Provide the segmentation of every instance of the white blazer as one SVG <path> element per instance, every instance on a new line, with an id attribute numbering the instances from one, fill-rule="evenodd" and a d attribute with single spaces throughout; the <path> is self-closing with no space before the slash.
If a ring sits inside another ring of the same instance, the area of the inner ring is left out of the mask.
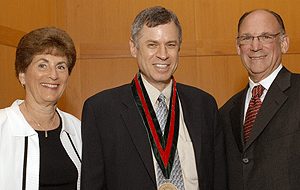
<path id="1" fill-rule="evenodd" d="M 17 100 L 11 105 L 13 106 L 4 109 L 0 109 L 0 190 L 22 190 L 23 170 L 25 142 L 25 137 L 28 137 L 27 165 L 26 176 L 26 190 L 39 190 L 39 167 L 40 157 L 39 140 L 37 132 L 29 125 L 18 107 L 24 100 Z M 58 109 L 57 110 L 62 120 L 62 130 L 60 136 L 60 138 L 64 148 L 76 167 L 78 172 L 78 178 L 77 189 L 80 189 L 81 158 L 82 147 L 81 134 L 81 123 L 79 119 Z"/>

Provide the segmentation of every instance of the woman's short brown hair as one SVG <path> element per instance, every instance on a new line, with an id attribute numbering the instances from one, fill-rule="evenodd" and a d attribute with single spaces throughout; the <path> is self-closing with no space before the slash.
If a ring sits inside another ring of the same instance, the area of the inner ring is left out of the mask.
<path id="1" fill-rule="evenodd" d="M 60 29 L 53 27 L 44 27 L 42 28 L 36 29 L 23 36 L 19 42 L 16 52 L 15 66 L 16 76 L 19 77 L 19 73 L 25 73 L 28 67 L 33 60 L 34 56 L 42 54 L 51 54 L 57 56 L 66 56 L 68 61 L 68 70 L 69 74 L 70 74 L 75 64 L 76 60 L 76 51 L 75 46 L 70 36 L 64 31 Z"/>

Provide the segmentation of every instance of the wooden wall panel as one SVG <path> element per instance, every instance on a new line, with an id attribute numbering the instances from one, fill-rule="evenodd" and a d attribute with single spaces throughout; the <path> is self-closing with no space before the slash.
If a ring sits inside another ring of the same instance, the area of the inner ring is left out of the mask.
<path id="1" fill-rule="evenodd" d="M 241 62 L 239 57 L 236 52 L 235 43 L 235 38 L 237 35 L 237 24 L 240 17 L 246 12 L 254 9 L 267 8 L 279 13 L 284 20 L 287 31 L 291 38 L 290 47 L 288 54 L 283 56 L 289 58 L 292 72 L 299 72 L 297 61 L 295 58 L 300 52 L 300 39 L 298 33 L 299 29 L 299 25 L 294 23 L 300 23 L 300 17 L 297 17 L 297 11 L 295 7 L 299 7 L 300 2 L 296 0 L 286 1 L 283 6 L 282 1 L 276 0 L 271 1 L 267 0 L 258 1 L 254 2 L 249 0 L 238 1 L 234 0 L 230 1 L 216 0 L 213 1 L 206 0 L 196 1 L 195 2 L 196 38 L 197 50 L 195 57 L 198 57 L 198 62 L 206 62 L 206 64 L 198 64 L 198 70 L 200 65 L 202 72 L 197 72 L 197 78 L 202 80 L 197 86 L 211 93 L 217 100 L 219 106 L 221 106 L 225 103 L 227 99 L 247 85 L 248 75 Z M 286 66 L 285 62 L 285 58 L 282 63 Z"/>
<path id="2" fill-rule="evenodd" d="M 300 4 L 297 0 L 290 0 L 282 5 L 282 1 L 276 0 L 264 0 L 255 2 L 248 0 L 241 1 L 235 0 L 226 1 L 222 0 L 193 0 L 189 1 L 183 0 L 155 0 L 151 1 L 141 0 L 105 0 L 99 1 L 95 0 L 87 2 L 80 0 L 67 0 L 67 28 L 72 37 L 76 39 L 79 61 L 75 67 L 75 77 L 71 76 L 71 81 L 67 90 L 67 100 L 72 100 L 76 97 L 80 97 L 78 101 L 68 103 L 69 111 L 80 117 L 80 109 L 85 99 L 93 94 L 102 90 L 130 82 L 137 69 L 135 61 L 130 55 L 128 41 L 130 37 L 130 27 L 136 15 L 145 8 L 153 6 L 160 5 L 172 10 L 179 17 L 183 30 L 183 43 L 181 49 L 179 66 L 175 74 L 176 81 L 198 87 L 212 94 L 216 99 L 219 106 L 223 105 L 233 94 L 244 88 L 248 81 L 248 76 L 236 52 L 235 41 L 237 34 L 237 26 L 238 20 L 243 13 L 250 10 L 260 8 L 267 8 L 278 12 L 283 18 L 286 24 L 286 28 L 291 38 L 290 52 L 284 58 L 292 62 L 290 67 L 292 71 L 297 72 L 295 65 L 296 58 L 300 51 L 300 40 L 297 34 L 299 27 L 292 23 L 300 23 L 295 6 Z M 111 75 L 114 79 L 106 78 Z"/>
<path id="3" fill-rule="evenodd" d="M 81 60 L 77 62 L 74 71 L 71 75 L 69 79 L 66 97 L 67 101 L 67 110 L 71 110 L 72 113 L 78 117 L 82 116 L 81 115 L 81 111 L 84 101 L 89 97 L 103 90 L 111 88 L 125 84 L 131 82 L 138 70 L 137 64 L 133 58 L 127 59 L 93 59 Z"/>
<path id="4" fill-rule="evenodd" d="M 35 0 L 28 0 L 24 1 L 16 0 L 11 0 L 7 1 L 5 0 L 1 0 L 0 12 L 2 16 L 0 18 L 0 25 L 1 25 L 22 31 L 27 32 L 39 27 L 46 26 L 56 26 L 56 0 L 45 0 L 41 1 Z"/>
<path id="5" fill-rule="evenodd" d="M 24 95 L 24 90 L 20 84 L 16 76 L 15 75 L 14 64 L 14 60 L 15 48 L 11 47 L 7 47 L 3 45 L 0 45 L 0 57 L 1 61 L 0 78 L 0 109 L 9 106 L 17 99 L 23 99 Z"/>
<path id="6" fill-rule="evenodd" d="M 245 87 L 247 82 L 247 73 L 243 66 L 240 62 L 240 58 L 237 56 L 212 56 L 210 57 L 204 57 L 198 58 L 198 65 L 197 69 L 198 71 L 197 75 L 198 83 L 198 87 L 205 90 L 214 96 L 217 101 L 218 106 L 222 106 L 230 97 L 241 89 Z"/>
<path id="7" fill-rule="evenodd" d="M 178 68 L 175 74 L 175 78 L 178 82 L 186 84 L 197 87 L 213 95 L 216 99 L 219 106 L 221 106 L 236 92 L 245 87 L 247 83 L 247 73 L 238 56 L 204 56 L 200 57 L 193 57 L 185 58 L 187 57 L 180 58 Z"/>
<path id="8" fill-rule="evenodd" d="M 6 17 L 0 17 L 0 44 L 1 42 L 1 27 L 7 27 L 16 31 L 27 32 L 36 28 L 48 25 L 57 26 L 66 30 L 74 40 L 78 55 L 78 60 L 69 80 L 68 87 L 58 106 L 80 118 L 82 106 L 85 99 L 100 91 L 130 82 L 137 71 L 136 59 L 131 58 L 128 45 L 131 25 L 136 15 L 145 8 L 160 5 L 172 10 L 178 16 L 183 29 L 183 42 L 180 54 L 179 66 L 175 74 L 175 78 L 179 82 L 198 87 L 212 94 L 216 99 L 219 106 L 223 105 L 232 95 L 244 88 L 248 81 L 248 76 L 235 50 L 235 39 L 237 35 L 237 21 L 244 12 L 259 8 L 266 8 L 276 11 L 283 17 L 287 32 L 291 39 L 289 52 L 283 58 L 283 64 L 293 72 L 300 72 L 298 61 L 300 57 L 300 38 L 298 34 L 300 29 L 298 11 L 300 4 L 299 0 L 291 0 L 283 2 L 279 0 L 265 0 L 257 1 L 245 0 L 241 1 L 237 0 L 154 0 L 150 1 L 146 0 L 92 0 L 88 1 L 82 0 L 46 0 L 42 1 L 30 0 L 21 3 L 17 0 L 1 1 L 0 12 Z M 14 63 L 14 48 L 4 45 L 0 45 L 0 60 L 5 69 L 0 70 L 0 76 L 5 76 L 4 82 L 0 82 L 0 86 L 8 89 L 9 93 L 0 92 L 0 98 L 7 97 L 12 93 L 14 97 L 22 96 L 22 90 L 12 71 L 6 72 L 6 70 L 13 69 L 10 64 Z M 4 83 L 14 80 L 17 88 L 11 89 Z M 0 107 L 7 106 L 12 103 L 5 99 L 3 104 L 0 100 Z"/>
<path id="9" fill-rule="evenodd" d="M 234 0 L 230 1 L 216 0 L 213 1 L 205 0 L 196 1 L 196 31 L 197 53 L 198 56 L 208 56 L 205 67 L 202 67 L 203 73 L 208 80 L 207 81 L 203 80 L 203 83 L 207 85 L 209 84 L 213 87 L 208 87 L 208 91 L 216 98 L 219 106 L 221 106 L 234 94 L 244 88 L 248 81 L 248 76 L 246 70 L 243 66 L 239 57 L 236 52 L 235 43 L 235 39 L 237 35 L 237 26 L 239 18 L 246 12 L 255 9 L 262 9 L 266 8 L 274 11 L 280 14 L 284 21 L 287 33 L 288 33 L 291 39 L 289 52 L 285 57 L 289 58 L 290 66 L 292 72 L 299 72 L 298 65 L 294 55 L 300 54 L 300 39 L 298 33 L 299 29 L 299 25 L 294 23 L 300 23 L 300 17 L 296 17 L 297 13 L 295 6 L 300 5 L 300 2 L 296 0 L 286 1 L 283 6 L 282 1 L 276 0 L 268 0 L 256 1 L 246 0 L 240 1 Z M 203 87 L 199 83 L 198 87 Z M 224 55 L 222 56 L 215 56 L 217 55 Z M 203 88 L 206 89 L 205 85 Z"/>
<path id="10" fill-rule="evenodd" d="M 0 40 L 0 44 L 6 45 L 7 46 L 16 47 L 19 41 L 26 33 L 26 32 L 21 31 L 13 29 L 8 27 L 2 26 L 0 24 L 0 36 L 1 36 Z"/>
<path id="11" fill-rule="evenodd" d="M 14 0 L 4 1 L 6 0 L 0 0 L 0 10 L 1 14 L 0 19 L 0 66 L 1 64 L 0 75 L 1 79 L 0 84 L 1 89 L 0 94 L 0 109 L 9 106 L 16 99 L 24 99 L 24 90 L 19 83 L 15 75 L 14 64 L 16 47 L 21 37 L 31 30 L 46 26 L 55 26 L 64 29 L 66 25 L 65 14 L 66 5 L 65 0 L 45 0 L 41 1 L 35 0 L 28 0 L 24 1 Z M 59 101 L 59 107 L 64 110 L 66 110 L 66 106 L 65 93 Z"/>
<path id="12" fill-rule="evenodd" d="M 300 18 L 297 13 L 298 11 L 296 7 L 300 7 L 300 2 L 296 0 L 285 1 L 284 3 L 280 0 L 263 0 L 259 1 L 245 0 L 241 1 L 235 0 L 228 1 L 220 0 L 215 0 L 213 1 L 207 0 L 196 1 L 195 11 L 196 27 L 197 55 L 232 55 L 236 54 L 235 43 L 235 39 L 237 35 L 237 25 L 239 19 L 245 12 L 256 9 L 267 9 L 272 10 L 280 14 L 284 21 L 287 33 L 291 36 L 291 45 L 289 53 L 300 53 L 299 49 L 300 47 L 300 39 L 298 33 L 300 29 L 300 25 L 294 23 L 300 23 Z"/>
<path id="13" fill-rule="evenodd" d="M 219 106 L 223 105 L 233 94 L 246 86 L 248 78 L 246 77 L 247 73 L 242 64 L 238 56 L 216 56 L 212 57 L 208 56 L 202 57 L 180 57 L 178 68 L 174 76 L 177 82 L 198 87 L 211 94 L 215 97 Z M 70 76 L 67 91 L 67 110 L 71 110 L 70 112 L 78 117 L 81 117 L 81 111 L 84 101 L 89 97 L 103 90 L 130 83 L 134 76 L 138 70 L 136 60 L 132 58 L 126 59 L 89 59 L 81 60 L 77 62 L 73 72 Z M 222 90 L 225 86 L 227 90 Z"/>
<path id="14" fill-rule="evenodd" d="M 131 56 L 129 50 L 129 44 L 131 25 L 137 14 L 142 10 L 149 7 L 159 5 L 165 6 L 173 11 L 183 20 L 189 20 L 189 22 L 182 22 L 182 27 L 187 28 L 183 34 L 185 48 L 182 48 L 182 54 L 186 56 L 189 55 L 194 55 L 195 51 L 195 31 L 194 12 L 189 10 L 194 10 L 194 1 L 177 0 L 177 4 L 170 0 L 160 1 L 162 0 L 145 1 L 135 0 L 119 0 L 113 1 L 109 0 L 95 1 L 77 1 L 74 2 L 69 1 L 67 6 L 70 6 L 70 14 L 68 18 L 76 16 L 76 20 L 71 19 L 68 23 L 68 27 L 80 26 L 74 36 L 78 41 L 80 50 L 80 58 L 84 59 L 107 58 L 130 58 Z"/>
<path id="15" fill-rule="evenodd" d="M 300 55 L 299 53 L 297 54 L 289 54 L 283 55 L 282 63 L 285 67 L 291 71 L 296 73 L 300 73 Z"/>
<path id="16" fill-rule="evenodd" d="M 81 115 L 81 110 L 84 100 L 88 97 L 102 90 L 124 84 L 130 82 L 138 70 L 135 59 L 131 57 L 129 49 L 129 44 L 131 24 L 138 13 L 142 10 L 149 7 L 159 5 L 167 7 L 177 14 L 183 20 L 190 20 L 191 22 L 181 22 L 182 27 L 189 29 L 183 33 L 184 43 L 181 50 L 181 56 L 189 57 L 195 55 L 196 50 L 195 35 L 195 24 L 194 20 L 195 15 L 193 10 L 195 5 L 193 1 L 180 0 L 175 3 L 171 0 L 157 0 L 151 1 L 129 0 L 119 0 L 113 1 L 107 0 L 86 2 L 78 0 L 72 1 L 66 0 L 67 12 L 67 30 L 74 40 L 77 45 L 78 57 L 78 61 L 70 78 L 66 94 L 67 104 L 67 109 L 79 118 Z"/>

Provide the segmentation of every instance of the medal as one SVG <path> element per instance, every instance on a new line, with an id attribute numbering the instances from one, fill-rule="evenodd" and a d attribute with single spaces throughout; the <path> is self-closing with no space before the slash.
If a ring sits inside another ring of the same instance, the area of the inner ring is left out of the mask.
<path id="1" fill-rule="evenodd" d="M 161 185 L 158 190 L 178 190 L 178 188 L 174 185 L 170 183 L 165 183 Z"/>

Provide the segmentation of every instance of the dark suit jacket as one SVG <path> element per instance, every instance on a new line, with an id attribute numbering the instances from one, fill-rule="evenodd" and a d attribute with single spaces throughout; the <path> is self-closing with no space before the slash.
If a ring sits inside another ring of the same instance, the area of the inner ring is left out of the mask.
<path id="1" fill-rule="evenodd" d="M 137 190 L 146 189 L 153 190 L 157 189 L 154 167 L 151 149 L 145 127 L 134 101 L 130 86 L 130 84 L 101 92 L 90 98 L 85 102 L 83 110 L 82 119 L 83 156 L 82 169 L 82 178 L 81 182 L 83 190 L 105 189 L 114 190 Z M 186 125 L 194 147 L 200 190 L 226 189 L 226 166 L 223 132 L 219 124 L 219 117 L 216 103 L 213 97 L 199 89 L 180 84 L 177 87 L 183 110 Z"/>
<path id="2" fill-rule="evenodd" d="M 300 189 L 300 109 L 299 101 L 300 95 L 300 75 L 291 73 L 284 66 L 271 85 L 267 93 L 254 123 L 250 136 L 246 145 L 244 145 L 243 132 L 243 121 L 245 100 L 248 86 L 243 90 L 231 98 L 220 110 L 220 114 L 224 124 L 226 140 L 229 178 L 229 186 L 231 190 L 243 190 L 241 189 L 254 190 L 288 190 L 292 189 L 296 190 Z"/>

